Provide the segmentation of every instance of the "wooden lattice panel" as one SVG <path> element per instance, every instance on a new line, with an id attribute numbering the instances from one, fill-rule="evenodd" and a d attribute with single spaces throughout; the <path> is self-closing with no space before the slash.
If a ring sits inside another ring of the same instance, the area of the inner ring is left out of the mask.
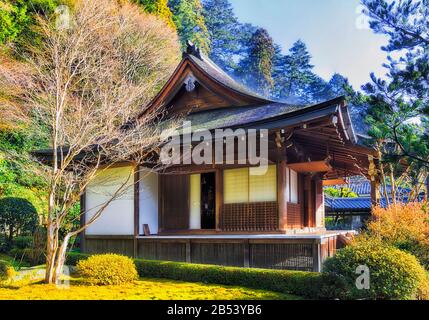
<path id="1" fill-rule="evenodd" d="M 313 251 L 314 249 L 312 244 L 303 244 L 296 243 L 292 244 L 251 244 L 249 249 L 250 259 L 250 267 L 257 268 L 282 269 L 296 270 L 309 271 L 313 271 Z"/>
<path id="2" fill-rule="evenodd" d="M 249 231 L 274 231 L 278 229 L 278 211 L 276 202 L 258 202 L 255 203 L 224 204 L 222 212 L 221 225 L 222 230 L 227 231 L 240 231 L 244 232 Z"/>
<path id="3" fill-rule="evenodd" d="M 288 203 L 287 206 L 287 224 L 289 228 L 302 228 L 303 226 L 303 215 L 300 204 Z"/>

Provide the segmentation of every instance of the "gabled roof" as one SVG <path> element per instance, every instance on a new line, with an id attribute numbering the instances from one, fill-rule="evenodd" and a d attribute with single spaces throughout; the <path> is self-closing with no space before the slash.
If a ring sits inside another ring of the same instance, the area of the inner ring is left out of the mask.
<path id="1" fill-rule="evenodd" d="M 273 101 L 259 95 L 240 84 L 231 77 L 206 56 L 201 53 L 199 49 L 189 42 L 186 50 L 183 54 L 182 60 L 172 75 L 162 89 L 144 109 L 142 114 L 158 109 L 160 107 L 168 107 L 171 101 L 178 96 L 180 92 L 187 88 L 187 81 L 195 82 L 190 86 L 194 86 L 191 91 L 198 85 L 217 96 L 225 100 L 229 108 L 241 106 L 252 106 L 275 103 Z"/>

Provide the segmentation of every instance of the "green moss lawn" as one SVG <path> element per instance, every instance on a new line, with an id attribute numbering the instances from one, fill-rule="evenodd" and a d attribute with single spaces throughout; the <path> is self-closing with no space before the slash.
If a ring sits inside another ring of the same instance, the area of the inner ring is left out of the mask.
<path id="1" fill-rule="evenodd" d="M 0 300 L 118 300 L 170 300 L 174 299 L 179 300 L 296 300 L 300 297 L 280 293 L 239 287 L 184 282 L 160 279 L 143 279 L 136 281 L 132 285 L 118 286 L 93 286 L 89 285 L 80 279 L 75 277 L 69 277 L 69 287 L 58 287 L 54 285 L 45 285 L 41 281 L 36 279 L 36 274 L 42 270 L 42 267 L 37 268 L 24 268 L 19 271 L 17 276 L 13 282 L 0 284 Z"/>

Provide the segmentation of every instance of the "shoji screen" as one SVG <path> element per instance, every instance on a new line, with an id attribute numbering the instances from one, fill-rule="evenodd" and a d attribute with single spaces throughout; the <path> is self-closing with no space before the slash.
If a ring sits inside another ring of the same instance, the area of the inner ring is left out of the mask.
<path id="1" fill-rule="evenodd" d="M 248 176 L 248 168 L 244 168 L 240 169 L 224 170 L 224 204 L 237 203 L 245 203 L 249 201 L 248 186 L 249 181 Z"/>
<path id="2" fill-rule="evenodd" d="M 273 165 L 268 167 L 268 169 L 265 175 L 249 175 L 249 202 L 267 202 L 276 201 L 277 197 L 277 183 L 276 166 Z"/>
<path id="3" fill-rule="evenodd" d="M 277 179 L 276 166 L 272 164 L 264 175 L 249 175 L 249 168 L 233 169 L 224 171 L 224 204 L 255 202 L 267 202 L 276 201 L 277 197 Z"/>

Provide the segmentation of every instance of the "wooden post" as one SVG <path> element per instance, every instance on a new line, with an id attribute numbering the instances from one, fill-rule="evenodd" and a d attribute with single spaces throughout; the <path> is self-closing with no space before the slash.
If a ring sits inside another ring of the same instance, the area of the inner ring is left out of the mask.
<path id="1" fill-rule="evenodd" d="M 321 272 L 321 244 L 316 240 L 313 244 L 313 271 L 316 272 Z"/>
<path id="2" fill-rule="evenodd" d="M 277 184 L 278 188 L 277 192 L 278 206 L 278 214 L 279 230 L 284 231 L 287 229 L 287 196 L 286 192 L 287 184 L 286 177 L 287 165 L 286 160 L 281 160 L 277 166 Z"/>
<path id="3" fill-rule="evenodd" d="M 223 172 L 221 169 L 217 169 L 216 172 L 215 184 L 216 194 L 215 206 L 216 222 L 216 229 L 217 231 L 221 231 L 222 226 L 221 225 L 222 214 L 223 202 Z"/>
<path id="4" fill-rule="evenodd" d="M 189 240 L 187 240 L 185 245 L 186 255 L 186 262 L 188 263 L 192 263 L 191 254 L 191 241 Z"/>
<path id="5" fill-rule="evenodd" d="M 245 240 L 243 244 L 244 244 L 244 267 L 246 268 L 250 268 L 250 244 L 248 239 L 246 240 Z"/>

